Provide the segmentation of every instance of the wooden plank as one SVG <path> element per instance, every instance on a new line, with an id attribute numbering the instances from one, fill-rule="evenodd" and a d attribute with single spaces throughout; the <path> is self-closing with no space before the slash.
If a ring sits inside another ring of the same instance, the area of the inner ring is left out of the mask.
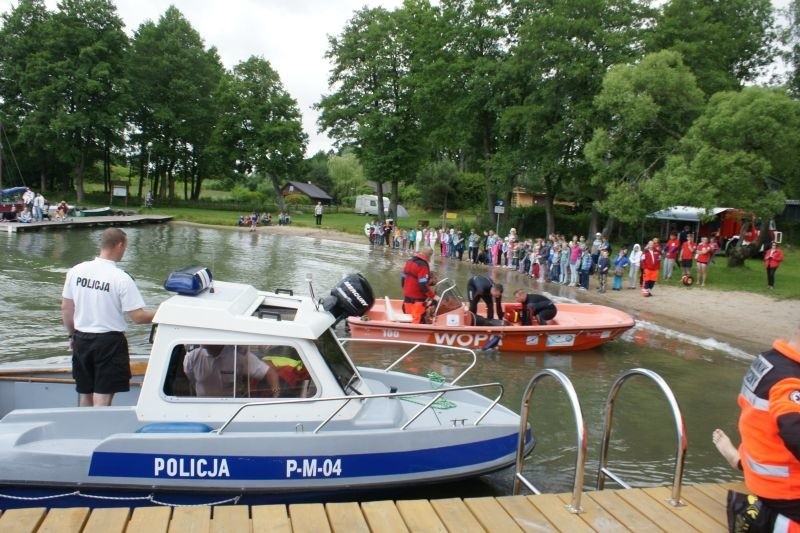
<path id="1" fill-rule="evenodd" d="M 724 488 L 721 484 L 707 483 L 709 484 L 702 484 L 694 485 L 697 489 L 715 500 L 720 502 L 724 505 L 726 505 L 727 499 L 727 494 L 728 490 Z"/>
<path id="2" fill-rule="evenodd" d="M 254 506 L 251 508 L 253 533 L 291 533 L 292 529 L 286 506 L 278 504 L 272 505 L 264 505 Z"/>
<path id="3" fill-rule="evenodd" d="M 435 532 L 446 533 L 447 529 L 428 500 L 397 500 L 396 506 L 402 517 L 407 528 L 412 532 Z"/>
<path id="4" fill-rule="evenodd" d="M 37 531 L 39 533 L 57 533 L 80 532 L 85 524 L 91 509 L 84 507 L 77 508 L 59 508 L 50 510 L 41 525 Z"/>
<path id="5" fill-rule="evenodd" d="M 580 506 L 582 510 L 578 515 L 583 521 L 596 531 L 608 532 L 619 531 L 627 531 L 627 527 L 621 523 L 610 513 L 601 506 L 595 501 L 583 494 L 581 498 Z M 564 505 L 572 503 L 572 493 L 566 493 L 557 495 Z"/>
<path id="6" fill-rule="evenodd" d="M 572 513 L 566 509 L 563 501 L 555 494 L 542 494 L 534 496 L 528 496 L 529 501 L 540 510 L 545 517 L 555 526 L 557 530 L 573 532 L 592 532 L 593 530 L 576 514 Z"/>
<path id="7" fill-rule="evenodd" d="M 697 531 L 690 524 L 673 513 L 665 512 L 664 507 L 641 489 L 614 490 L 614 492 L 649 519 L 660 527 L 667 531 Z"/>
<path id="8" fill-rule="evenodd" d="M 252 528 L 248 506 L 240 505 L 226 505 L 222 506 L 215 506 L 212 511 L 213 517 L 211 523 L 211 533 L 245 533 L 250 532 Z"/>
<path id="9" fill-rule="evenodd" d="M 156 507 L 139 507 L 134 509 L 129 523 L 127 528 L 126 533 L 165 533 L 168 531 L 172 510 L 170 507 L 162 506 Z"/>
<path id="10" fill-rule="evenodd" d="M 496 498 L 498 502 L 508 513 L 519 527 L 525 531 L 556 531 L 555 527 L 547 519 L 536 507 L 531 504 L 527 497 L 523 496 L 505 496 Z"/>
<path id="11" fill-rule="evenodd" d="M 0 531 L 7 533 L 31 533 L 37 530 L 45 516 L 47 509 L 42 507 L 32 508 L 13 509 L 5 511 L 0 518 Z"/>
<path id="12" fill-rule="evenodd" d="M 688 501 L 697 508 L 701 510 L 720 525 L 727 526 L 727 520 L 726 507 L 724 500 L 720 500 L 710 497 L 704 492 L 693 486 L 683 486 L 680 499 Z"/>
<path id="13" fill-rule="evenodd" d="M 130 509 L 126 507 L 120 508 L 99 508 L 92 511 L 82 533 L 124 533 L 128 524 L 130 516 Z"/>
<path id="14" fill-rule="evenodd" d="M 671 487 L 654 487 L 642 489 L 648 494 L 659 502 L 667 510 L 679 516 L 696 528 L 701 531 L 707 532 L 714 531 L 722 531 L 721 524 L 716 521 L 690 501 L 684 500 L 685 505 L 676 507 L 670 504 L 671 494 Z"/>
<path id="15" fill-rule="evenodd" d="M 354 502 L 349 502 L 345 503 L 329 503 L 325 505 L 326 510 L 331 529 L 335 532 L 344 532 L 351 531 L 355 533 L 360 532 L 369 533 L 370 529 L 358 503 Z"/>
<path id="16" fill-rule="evenodd" d="M 478 498 L 469 498 L 465 500 L 465 503 L 482 526 L 488 530 L 494 530 L 506 532 L 521 531 L 521 529 L 500 504 L 492 497 L 482 497 Z"/>
<path id="17" fill-rule="evenodd" d="M 460 533 L 473 531 L 477 532 L 484 531 L 481 525 L 461 499 L 457 498 L 431 500 L 432 506 L 442 521 L 450 531 L 454 531 Z"/>
<path id="18" fill-rule="evenodd" d="M 211 525 L 211 507 L 205 506 L 194 506 L 190 507 L 174 507 L 172 517 L 169 527 L 169 533 L 210 533 Z"/>
<path id="19" fill-rule="evenodd" d="M 315 532 L 330 532 L 331 530 L 323 504 L 316 503 L 312 504 L 291 504 L 289 507 L 289 515 L 294 533 Z"/>
<path id="20" fill-rule="evenodd" d="M 393 501 L 379 501 L 365 502 L 361 504 L 362 511 L 371 530 L 375 532 L 407 532 L 408 530 L 399 511 Z"/>
<path id="21" fill-rule="evenodd" d="M 644 515 L 621 498 L 613 491 L 592 491 L 584 494 L 584 498 L 589 498 L 601 506 L 612 515 L 629 530 L 640 532 L 652 532 L 663 531 Z"/>

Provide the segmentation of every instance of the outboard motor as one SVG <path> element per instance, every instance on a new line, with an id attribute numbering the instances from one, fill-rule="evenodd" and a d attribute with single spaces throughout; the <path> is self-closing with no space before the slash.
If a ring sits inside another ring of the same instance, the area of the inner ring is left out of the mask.
<path id="1" fill-rule="evenodd" d="M 332 314 L 338 321 L 349 316 L 361 316 L 372 307 L 374 300 L 373 290 L 367 280 L 360 274 L 356 273 L 345 276 L 331 291 L 330 295 L 325 297 L 322 301 L 322 305 L 324 309 Z"/>

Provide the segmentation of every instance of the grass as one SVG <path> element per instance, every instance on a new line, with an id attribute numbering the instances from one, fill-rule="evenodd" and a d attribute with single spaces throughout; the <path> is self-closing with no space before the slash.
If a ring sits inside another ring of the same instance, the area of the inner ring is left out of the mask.
<path id="1" fill-rule="evenodd" d="M 705 288 L 717 289 L 727 291 L 742 291 L 767 295 L 780 299 L 800 299 L 800 252 L 789 246 L 783 248 L 784 254 L 784 260 L 775 275 L 775 290 L 770 290 L 767 286 L 766 271 L 763 260 L 759 258 L 747 260 L 742 267 L 728 268 L 726 256 L 717 256 L 714 263 L 709 264 L 707 279 Z M 680 284 L 680 278 L 673 277 L 672 281 L 667 282 L 659 281 L 670 285 Z M 680 273 L 680 267 L 676 265 L 676 270 Z M 696 267 L 693 272 L 696 280 Z"/>

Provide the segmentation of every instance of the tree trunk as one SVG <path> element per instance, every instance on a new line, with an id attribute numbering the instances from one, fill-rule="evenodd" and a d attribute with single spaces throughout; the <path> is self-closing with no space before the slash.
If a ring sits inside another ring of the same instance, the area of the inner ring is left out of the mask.
<path id="1" fill-rule="evenodd" d="M 743 223 L 736 246 L 730 247 L 726 250 L 728 267 L 740 267 L 744 266 L 745 260 L 755 256 L 762 250 L 762 246 L 769 231 L 769 220 L 762 218 L 758 236 L 754 242 L 744 245 L 744 236 L 747 232 L 750 226 L 750 222 Z"/>

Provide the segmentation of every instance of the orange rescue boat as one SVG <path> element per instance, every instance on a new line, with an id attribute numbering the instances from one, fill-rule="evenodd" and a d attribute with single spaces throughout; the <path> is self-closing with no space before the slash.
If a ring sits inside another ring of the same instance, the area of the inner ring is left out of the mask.
<path id="1" fill-rule="evenodd" d="M 557 315 L 545 325 L 522 326 L 519 322 L 520 303 L 503 303 L 504 317 L 499 320 L 487 320 L 484 303 L 479 303 L 478 314 L 473 314 L 452 280 L 446 279 L 437 284 L 438 304 L 430 309 L 425 324 L 411 323 L 411 316 L 402 312 L 402 300 L 386 298 L 377 301 L 363 316 L 346 318 L 351 337 L 363 339 L 397 340 L 484 349 L 496 348 L 501 351 L 514 352 L 548 352 L 588 350 L 617 338 L 636 323 L 628 313 L 606 306 L 582 303 L 556 303 Z"/>

